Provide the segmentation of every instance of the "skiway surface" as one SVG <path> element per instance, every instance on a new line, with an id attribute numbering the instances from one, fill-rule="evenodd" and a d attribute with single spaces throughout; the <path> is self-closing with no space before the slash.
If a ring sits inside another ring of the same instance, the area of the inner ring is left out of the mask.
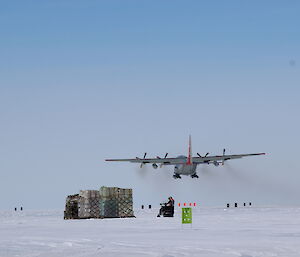
<path id="1" fill-rule="evenodd" d="M 123 257 L 142 257 L 146 256 L 169 257 L 195 256 L 220 257 L 270 257 L 274 256 L 291 257 L 300 257 L 300 208 L 241 208 L 224 209 L 218 208 L 193 208 L 193 226 L 187 225 L 182 226 L 180 212 L 178 208 L 174 218 L 156 218 L 157 210 L 135 211 L 137 218 L 93 220 L 63 220 L 62 211 L 48 211 L 0 212 L 0 257 L 18 256 L 27 257 L 60 257 L 64 256 L 81 257 L 110 257 L 114 256 Z"/>

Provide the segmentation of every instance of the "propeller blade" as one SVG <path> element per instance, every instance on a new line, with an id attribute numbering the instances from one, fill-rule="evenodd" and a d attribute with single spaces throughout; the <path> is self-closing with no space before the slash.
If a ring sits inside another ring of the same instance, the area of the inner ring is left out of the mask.
<path id="1" fill-rule="evenodd" d="M 223 152 L 223 157 L 225 154 L 226 149 L 224 147 Z M 224 165 L 225 161 L 226 160 L 222 160 L 222 165 Z"/>
<path id="2" fill-rule="evenodd" d="M 147 154 L 145 151 L 143 159 L 145 159 L 145 158 Z"/>
<path id="3" fill-rule="evenodd" d="M 145 163 L 141 163 L 140 166 L 140 168 L 142 168 L 144 164 Z"/>
<path id="4" fill-rule="evenodd" d="M 161 168 L 165 165 L 162 163 L 158 166 Z M 164 160 L 168 155 L 168 153 L 166 153 L 164 157 Z M 161 158 L 157 156 L 158 159 L 162 159 Z"/>
<path id="5" fill-rule="evenodd" d="M 209 155 L 208 151 L 204 157 L 207 157 Z"/>
<path id="6" fill-rule="evenodd" d="M 198 152 L 197 154 L 201 159 L 202 157 Z"/>

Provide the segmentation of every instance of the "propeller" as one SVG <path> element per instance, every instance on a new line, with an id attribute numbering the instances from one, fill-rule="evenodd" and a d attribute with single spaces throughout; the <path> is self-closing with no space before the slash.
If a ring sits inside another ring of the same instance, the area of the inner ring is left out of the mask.
<path id="1" fill-rule="evenodd" d="M 164 157 L 164 159 L 166 159 L 168 155 L 168 153 L 166 153 Z M 164 164 L 162 162 L 160 165 L 160 168 L 162 168 Z M 160 157 L 159 159 L 161 159 Z"/>
<path id="2" fill-rule="evenodd" d="M 202 158 L 203 158 L 203 156 L 201 156 L 198 152 L 197 154 L 198 156 Z M 207 157 L 209 154 L 208 152 L 207 152 L 204 157 Z"/>
<path id="3" fill-rule="evenodd" d="M 145 151 L 143 158 L 144 160 L 147 154 Z M 145 163 L 141 163 L 140 166 L 140 168 L 142 168 L 144 164 Z M 136 159 L 141 159 L 137 157 L 136 157 Z"/>
<path id="4" fill-rule="evenodd" d="M 223 152 L 223 156 L 225 156 L 226 149 L 224 147 Z M 223 158 L 222 163 L 223 166 L 225 161 L 225 160 Z"/>
<path id="5" fill-rule="evenodd" d="M 206 156 L 201 156 L 198 152 L 197 154 L 200 158 L 204 158 L 208 156 L 209 154 L 209 152 L 208 152 L 204 155 Z M 209 164 L 209 161 L 208 161 L 203 162 Z"/>

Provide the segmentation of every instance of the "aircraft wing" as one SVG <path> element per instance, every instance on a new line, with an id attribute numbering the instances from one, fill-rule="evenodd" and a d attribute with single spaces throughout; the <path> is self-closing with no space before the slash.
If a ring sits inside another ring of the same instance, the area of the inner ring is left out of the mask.
<path id="1" fill-rule="evenodd" d="M 265 153 L 255 153 L 251 154 L 247 154 L 229 155 L 222 155 L 216 156 L 198 157 L 193 157 L 192 159 L 193 163 L 198 163 L 196 164 L 205 163 L 210 163 L 216 161 L 225 161 L 235 159 L 237 159 L 249 156 L 265 155 Z"/>
<path id="2" fill-rule="evenodd" d="M 173 165 L 186 163 L 186 158 L 182 158 L 178 157 L 176 158 L 148 158 L 142 159 L 144 158 L 126 159 L 107 159 L 104 161 L 109 161 L 124 162 L 128 162 L 144 164 L 151 163 L 169 165 Z"/>
<path id="3" fill-rule="evenodd" d="M 178 157 L 174 158 L 143 158 L 123 159 L 106 159 L 105 161 L 126 162 L 145 164 L 149 163 L 154 164 L 152 163 L 158 164 L 171 165 L 182 164 L 186 164 L 187 160 L 187 157 Z M 252 156 L 263 155 L 266 153 L 255 153 L 251 154 L 247 154 L 229 155 L 209 156 L 205 157 L 192 157 L 192 162 L 196 164 L 207 163 L 211 163 L 217 161 L 225 161 L 229 160 L 243 158 L 243 157 Z"/>

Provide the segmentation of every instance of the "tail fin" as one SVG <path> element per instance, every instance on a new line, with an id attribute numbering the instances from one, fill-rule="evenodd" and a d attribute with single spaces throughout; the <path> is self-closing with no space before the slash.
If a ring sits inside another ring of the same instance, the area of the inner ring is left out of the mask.
<path id="1" fill-rule="evenodd" d="M 189 135 L 189 143 L 188 152 L 187 165 L 192 165 L 192 146 L 191 135 Z"/>

